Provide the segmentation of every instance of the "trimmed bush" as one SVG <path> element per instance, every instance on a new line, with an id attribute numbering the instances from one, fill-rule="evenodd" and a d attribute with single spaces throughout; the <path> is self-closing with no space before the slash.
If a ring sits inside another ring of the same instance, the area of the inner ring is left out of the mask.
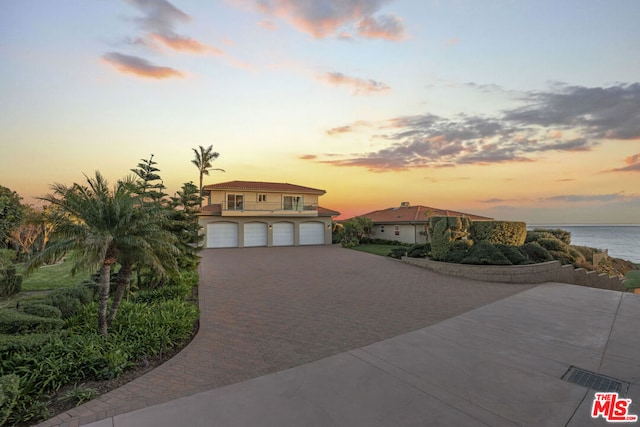
<path id="1" fill-rule="evenodd" d="M 522 252 L 518 247 L 510 245 L 496 244 L 496 248 L 514 265 L 530 264 L 531 262 L 526 255 L 522 253 Z"/>
<path id="2" fill-rule="evenodd" d="M 512 265 L 508 258 L 494 245 L 486 241 L 476 242 L 472 247 L 470 247 L 464 259 L 460 262 L 464 264 L 487 265 Z"/>
<path id="3" fill-rule="evenodd" d="M 542 247 L 539 243 L 535 242 L 529 242 L 520 247 L 520 251 L 533 263 L 540 263 L 554 260 L 553 257 L 549 252 L 549 251 Z"/>
<path id="4" fill-rule="evenodd" d="M 524 244 L 527 236 L 526 223 L 522 222 L 508 221 L 476 221 L 471 224 L 470 231 L 472 240 L 477 241 L 484 241 L 495 244 L 502 244 L 516 246 L 520 246 Z"/>
<path id="5" fill-rule="evenodd" d="M 427 243 L 428 244 L 416 244 L 408 248 L 406 256 L 414 258 L 426 258 L 427 254 L 429 253 L 431 249 L 431 245 Z"/>
<path id="6" fill-rule="evenodd" d="M 572 244 L 571 243 L 571 234 L 569 231 L 561 229 L 553 229 L 537 228 L 532 231 L 538 233 L 549 234 L 568 245 Z"/>
<path id="7" fill-rule="evenodd" d="M 33 304 L 29 304 L 22 306 L 22 311 L 28 314 L 41 317 L 50 318 L 61 318 L 62 315 L 60 310 L 56 307 L 50 305 L 44 304 L 35 303 Z"/>
<path id="8" fill-rule="evenodd" d="M 13 374 L 0 376 L 0 426 L 4 426 L 12 411 L 15 406 L 19 395 L 20 395 L 20 380 L 18 376 Z"/>
<path id="9" fill-rule="evenodd" d="M 536 241 L 538 244 L 549 251 L 566 252 L 568 253 L 568 247 L 565 243 L 554 237 L 552 238 L 542 238 Z"/>
<path id="10" fill-rule="evenodd" d="M 407 254 L 407 248 L 405 247 L 397 247 L 391 249 L 387 256 L 397 259 L 400 259 Z"/>
<path id="11" fill-rule="evenodd" d="M 62 328 L 64 321 L 60 319 L 46 318 L 36 316 L 24 313 L 11 309 L 0 310 L 0 334 L 17 334 L 54 331 Z"/>
<path id="12" fill-rule="evenodd" d="M 83 305 L 93 301 L 96 295 L 97 284 L 92 283 L 85 283 L 72 287 L 56 289 L 47 295 L 43 302 L 48 305 L 54 306 L 60 310 L 62 318 L 66 319 L 78 312 Z"/>

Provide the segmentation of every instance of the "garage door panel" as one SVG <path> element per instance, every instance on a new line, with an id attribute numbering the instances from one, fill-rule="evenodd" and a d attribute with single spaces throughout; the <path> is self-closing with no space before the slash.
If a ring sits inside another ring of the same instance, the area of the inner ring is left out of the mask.
<path id="1" fill-rule="evenodd" d="M 234 223 L 215 223 L 207 225 L 207 248 L 215 248 L 238 247 L 238 224 Z"/>
<path id="2" fill-rule="evenodd" d="M 309 222 L 305 223 L 300 223 L 300 238 L 299 245 L 317 245 L 324 244 L 324 224 L 319 222 Z"/>
<path id="3" fill-rule="evenodd" d="M 279 222 L 273 224 L 272 228 L 273 238 L 272 242 L 273 246 L 294 246 L 294 224 L 287 222 Z"/>
<path id="4" fill-rule="evenodd" d="M 267 246 L 267 224 L 258 222 L 253 222 L 244 224 L 244 247 L 252 247 Z"/>

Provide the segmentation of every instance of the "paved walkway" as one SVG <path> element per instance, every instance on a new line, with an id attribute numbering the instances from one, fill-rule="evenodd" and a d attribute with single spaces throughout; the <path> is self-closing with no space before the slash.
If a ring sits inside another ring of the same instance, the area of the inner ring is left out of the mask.
<path id="1" fill-rule="evenodd" d="M 640 316 L 640 299 L 637 295 L 550 282 L 425 328 L 307 364 L 92 423 L 87 427 L 172 427 L 179 425 L 194 427 L 313 426 L 323 427 L 452 426 L 514 427 L 519 426 L 581 427 L 611 425 L 603 418 L 607 414 L 618 421 L 640 416 L 640 340 L 636 332 Z M 633 402 L 626 408 L 613 400 L 601 404 L 602 412 L 595 418 L 591 417 L 595 391 L 563 379 L 572 365 L 621 380 L 619 396 Z"/>
<path id="2" fill-rule="evenodd" d="M 258 248 L 205 250 L 202 254 L 200 293 L 201 322 L 199 332 L 190 345 L 172 359 L 149 373 L 109 393 L 45 422 L 39 426 L 77 426 L 104 419 L 109 424 L 115 416 L 298 366 L 362 347 L 434 324 L 529 289 L 531 285 L 513 285 L 479 282 L 439 275 L 422 268 L 406 265 L 395 260 L 333 246 Z"/>

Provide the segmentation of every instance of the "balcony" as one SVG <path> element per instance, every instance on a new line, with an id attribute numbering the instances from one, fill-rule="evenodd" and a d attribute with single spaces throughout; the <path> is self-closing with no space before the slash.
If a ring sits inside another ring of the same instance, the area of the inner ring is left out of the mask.
<path id="1" fill-rule="evenodd" d="M 221 216 L 293 216 L 317 216 L 318 212 L 318 205 L 307 203 L 291 203 L 290 201 L 280 202 L 254 202 L 242 201 L 230 202 L 225 200 L 221 202 L 222 209 Z"/>

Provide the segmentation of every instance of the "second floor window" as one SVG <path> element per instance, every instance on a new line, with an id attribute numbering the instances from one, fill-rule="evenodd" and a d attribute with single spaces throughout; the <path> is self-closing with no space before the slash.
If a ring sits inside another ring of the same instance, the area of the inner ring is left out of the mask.
<path id="1" fill-rule="evenodd" d="M 227 197 L 227 209 L 230 210 L 243 210 L 243 195 L 239 194 L 228 194 Z"/>
<path id="2" fill-rule="evenodd" d="M 303 197 L 301 196 L 284 196 L 283 199 L 283 209 L 286 210 L 295 210 L 299 211 L 303 210 Z"/>
<path id="3" fill-rule="evenodd" d="M 266 202 L 267 200 L 267 195 L 265 194 L 258 194 L 257 196 L 258 202 Z"/>

